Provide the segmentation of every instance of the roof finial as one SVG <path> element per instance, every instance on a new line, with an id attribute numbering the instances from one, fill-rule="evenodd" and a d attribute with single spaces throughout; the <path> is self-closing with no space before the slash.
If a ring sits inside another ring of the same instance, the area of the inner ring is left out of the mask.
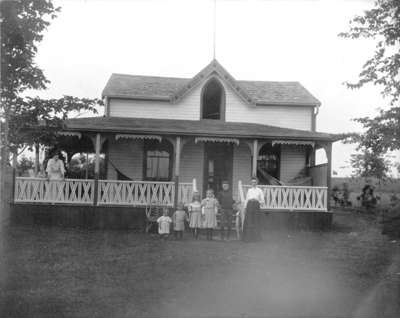
<path id="1" fill-rule="evenodd" d="M 213 58 L 215 61 L 216 57 L 216 0 L 214 0 L 213 20 Z"/>

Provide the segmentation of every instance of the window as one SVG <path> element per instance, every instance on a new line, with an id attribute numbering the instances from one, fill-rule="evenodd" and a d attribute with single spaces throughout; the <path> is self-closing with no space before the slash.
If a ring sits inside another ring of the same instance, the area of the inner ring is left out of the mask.
<path id="1" fill-rule="evenodd" d="M 172 168 L 172 160 L 173 148 L 171 144 L 167 141 L 157 142 L 159 141 L 145 141 L 145 149 L 144 168 L 144 172 L 145 180 L 160 181 L 167 181 L 171 180 Z"/>
<path id="2" fill-rule="evenodd" d="M 203 89 L 202 98 L 202 106 L 201 119 L 212 119 L 219 120 L 224 119 L 225 103 L 225 95 L 223 87 L 217 79 L 213 78 L 208 81 L 205 85 Z"/>
<path id="3" fill-rule="evenodd" d="M 257 176 L 260 181 L 260 184 L 271 184 L 270 176 L 279 179 L 280 159 L 280 145 L 265 144 L 260 150 L 257 162 Z"/>

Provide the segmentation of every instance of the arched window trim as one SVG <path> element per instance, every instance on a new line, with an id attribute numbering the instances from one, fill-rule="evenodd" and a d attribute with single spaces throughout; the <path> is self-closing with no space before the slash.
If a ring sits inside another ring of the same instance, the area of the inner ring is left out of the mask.
<path id="1" fill-rule="evenodd" d="M 154 140 L 144 140 L 143 165 L 143 179 L 147 181 L 172 181 L 173 160 L 173 156 L 174 152 L 173 145 L 167 140 L 163 139 L 161 142 Z M 154 177 L 147 177 L 148 153 L 151 151 L 158 151 L 162 152 L 164 151 L 169 154 L 168 173 L 168 178 Z"/>
<path id="2" fill-rule="evenodd" d="M 221 82 L 219 78 L 216 76 L 212 76 L 205 82 L 202 88 L 200 98 L 201 98 L 200 105 L 200 119 L 203 120 L 216 120 L 225 121 L 226 100 L 226 94 L 224 86 Z M 204 95 L 208 86 L 212 81 L 214 81 L 219 85 L 221 89 L 222 95 L 221 99 L 222 99 L 220 106 L 220 118 L 218 119 L 211 119 L 203 118 L 204 100 Z"/>

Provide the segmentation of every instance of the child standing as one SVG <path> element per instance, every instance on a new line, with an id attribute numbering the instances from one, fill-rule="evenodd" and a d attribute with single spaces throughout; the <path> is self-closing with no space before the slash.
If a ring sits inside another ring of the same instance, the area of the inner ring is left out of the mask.
<path id="1" fill-rule="evenodd" d="M 184 209 L 184 206 L 182 202 L 177 205 L 177 209 L 174 213 L 172 218 L 174 226 L 174 234 L 176 239 L 181 239 L 183 238 L 183 234 L 185 227 L 185 221 L 187 221 L 187 215 Z"/>
<path id="2" fill-rule="evenodd" d="M 219 204 L 217 200 L 214 196 L 214 192 L 212 189 L 208 189 L 206 193 L 206 198 L 202 200 L 201 205 L 202 209 L 202 213 L 204 216 L 204 222 L 203 226 L 206 230 L 206 234 L 207 240 L 212 240 L 213 238 L 213 229 L 217 226 L 217 222 L 216 215 L 218 210 Z"/>
<path id="3" fill-rule="evenodd" d="M 193 202 L 189 205 L 188 210 L 189 208 L 189 226 L 192 230 L 193 237 L 198 240 L 198 236 L 201 226 L 202 228 L 201 211 L 200 195 L 198 192 L 194 192 L 193 195 Z"/>
<path id="4" fill-rule="evenodd" d="M 163 216 L 162 216 L 157 219 L 158 227 L 158 232 L 160 235 L 162 239 L 166 240 L 168 237 L 170 233 L 170 225 L 172 222 L 171 218 L 168 215 L 168 208 L 164 207 L 163 210 Z"/>

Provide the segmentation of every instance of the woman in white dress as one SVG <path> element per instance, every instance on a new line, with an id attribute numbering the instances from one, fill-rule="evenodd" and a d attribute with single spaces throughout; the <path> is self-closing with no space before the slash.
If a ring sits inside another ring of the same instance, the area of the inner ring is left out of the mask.
<path id="1" fill-rule="evenodd" d="M 55 154 L 54 154 L 52 158 L 48 160 L 46 171 L 48 176 L 49 181 L 50 180 L 60 180 L 64 179 L 65 171 L 64 163 L 59 159 L 59 154 L 57 153 Z"/>
<path id="2" fill-rule="evenodd" d="M 50 190 L 51 200 L 57 201 L 62 192 L 60 188 L 62 186 L 60 181 L 59 183 L 59 181 L 64 179 L 65 172 L 64 163 L 59 158 L 59 154 L 55 153 L 52 158 L 49 159 L 47 165 L 46 170 L 48 179 L 50 182 L 49 187 L 50 185 Z"/>

